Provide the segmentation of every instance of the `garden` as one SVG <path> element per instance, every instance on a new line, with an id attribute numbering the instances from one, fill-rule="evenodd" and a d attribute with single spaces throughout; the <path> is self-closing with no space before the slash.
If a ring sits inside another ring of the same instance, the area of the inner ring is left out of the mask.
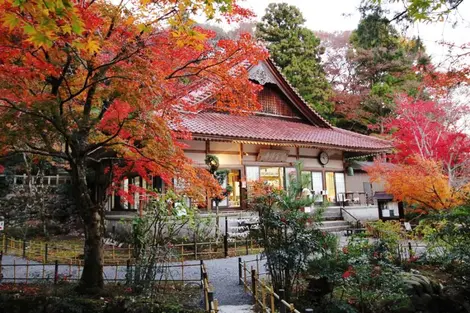
<path id="1" fill-rule="evenodd" d="M 219 295 L 248 299 L 235 291 L 247 291 L 260 311 L 345 313 L 470 313 L 470 153 L 468 89 L 470 85 L 469 44 L 442 43 L 448 50 L 459 49 L 446 69 L 432 59 L 421 39 L 408 37 L 397 28 L 411 29 L 424 20 L 430 25 L 449 19 L 463 0 L 360 0 L 356 30 L 339 33 L 314 32 L 305 26 L 301 10 L 284 3 L 271 3 L 257 25 L 251 24 L 255 14 L 235 0 L 132 0 L 128 1 L 62 0 L 0 0 L 0 216 L 1 243 L 0 262 L 0 313 L 113 313 L 219 313 L 215 282 L 225 284 Z M 397 201 L 405 204 L 405 220 L 364 222 L 362 231 L 345 238 L 322 230 L 323 207 L 316 205 L 313 213 L 306 212 L 315 202 L 302 173 L 301 156 L 320 174 L 323 199 L 338 200 L 339 178 L 354 172 L 353 161 L 369 164 L 360 169 Z M 211 124 L 201 125 L 210 136 L 189 131 L 190 118 L 200 113 L 260 117 L 305 126 L 312 137 L 336 137 L 331 139 L 267 142 L 264 137 L 213 137 Z M 249 236 L 237 241 L 220 232 L 219 205 L 236 192 L 236 203 L 259 217 L 256 227 L 249 228 Z M 246 179 L 250 165 L 261 178 L 259 163 L 267 161 L 277 164 L 278 177 L 270 182 Z M 260 253 L 266 265 L 263 273 L 239 259 L 237 267 L 229 268 L 230 256 Z M 107 228 L 106 221 L 108 210 L 132 212 L 132 218 Z M 215 281 L 203 259 L 222 258 Z M 216 217 L 201 218 L 196 206 L 215 209 Z M 211 138 L 222 148 L 227 141 L 238 149 L 211 150 Z M 281 170 L 296 164 L 295 178 L 281 176 Z M 237 162 L 219 170 L 220 160 L 213 153 Z M 228 32 L 211 24 L 239 25 Z M 397 13 L 386 8 L 404 3 L 404 11 Z M 370 141 L 367 149 L 348 141 Z M 334 141 L 348 131 L 344 146 Z M 258 150 L 243 151 L 243 144 L 256 146 Z M 237 167 L 230 186 L 227 176 Z M 203 150 L 191 150 L 189 140 Z M 276 152 L 273 146 L 288 148 Z M 194 156 L 204 153 L 205 161 Z M 310 149 L 307 156 L 300 149 Z"/>
<path id="2" fill-rule="evenodd" d="M 468 291 L 469 274 L 470 204 L 467 198 L 451 209 L 429 212 L 424 215 L 409 214 L 414 228 L 407 231 L 400 221 L 381 221 L 364 223 L 366 231 L 350 235 L 342 245 L 336 235 L 319 231 L 322 209 L 318 208 L 314 214 L 304 213 L 302 209 L 313 201 L 301 197 L 302 179 L 300 174 L 289 191 L 280 190 L 260 181 L 254 187 L 253 207 L 261 214 L 260 228 L 252 234 L 264 248 L 267 276 L 255 276 L 256 285 L 246 285 L 264 313 L 269 309 L 269 295 L 274 292 L 288 303 L 292 303 L 300 313 L 307 308 L 322 312 L 468 312 L 470 305 L 470 295 Z"/>

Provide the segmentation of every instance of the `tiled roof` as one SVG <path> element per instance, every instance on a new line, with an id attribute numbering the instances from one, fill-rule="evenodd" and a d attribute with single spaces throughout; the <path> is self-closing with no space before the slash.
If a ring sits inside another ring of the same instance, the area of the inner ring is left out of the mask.
<path id="1" fill-rule="evenodd" d="M 348 151 L 377 152 L 387 151 L 391 149 L 390 143 L 384 140 L 352 132 L 335 127 L 327 128 L 315 126 L 310 124 L 292 121 L 273 117 L 258 115 L 241 116 L 210 112 L 202 112 L 197 114 L 189 115 L 185 118 L 182 125 L 196 137 L 219 137 L 223 139 L 246 141 L 269 142 L 313 146 L 329 148 L 337 148 Z"/>

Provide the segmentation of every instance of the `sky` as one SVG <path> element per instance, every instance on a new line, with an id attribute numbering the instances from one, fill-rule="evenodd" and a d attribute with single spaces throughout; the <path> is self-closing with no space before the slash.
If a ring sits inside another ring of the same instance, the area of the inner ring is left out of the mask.
<path id="1" fill-rule="evenodd" d="M 360 17 L 359 13 L 357 9 L 362 0 L 286 0 L 282 1 L 270 0 L 245 0 L 240 2 L 241 6 L 251 8 L 257 15 L 258 20 L 264 15 L 265 9 L 269 3 L 276 2 L 284 2 L 298 7 L 301 11 L 306 21 L 305 26 L 313 30 L 336 31 L 349 30 L 353 30 L 358 24 Z M 437 43 L 443 40 L 461 45 L 470 42 L 470 0 L 466 0 L 460 6 L 456 18 L 460 21 L 456 28 L 452 27 L 452 23 L 448 21 L 439 23 L 427 24 L 420 24 L 407 31 L 406 36 L 419 36 L 425 44 L 428 52 L 436 65 L 444 60 L 448 54 L 447 48 Z"/>

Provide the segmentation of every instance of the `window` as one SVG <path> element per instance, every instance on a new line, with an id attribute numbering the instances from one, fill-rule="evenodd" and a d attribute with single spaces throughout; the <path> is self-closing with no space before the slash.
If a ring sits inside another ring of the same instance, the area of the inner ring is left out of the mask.
<path id="1" fill-rule="evenodd" d="M 227 207 L 228 205 L 228 200 L 229 199 L 225 198 L 223 200 L 219 202 L 219 207 Z M 224 180 L 221 186 L 222 188 L 226 188 L 227 186 L 227 176 L 225 176 Z M 212 205 L 214 209 L 216 207 L 216 203 L 214 200 Z"/>
<path id="2" fill-rule="evenodd" d="M 240 207 L 240 171 L 238 170 L 231 170 L 228 175 L 228 186 L 229 184 L 232 188 L 232 192 L 229 196 L 229 201 L 228 206 L 231 207 Z"/>
<path id="3" fill-rule="evenodd" d="M 296 168 L 285 168 L 285 183 L 286 189 L 289 189 L 290 185 L 294 182 L 295 182 L 297 174 L 296 173 Z"/>
<path id="4" fill-rule="evenodd" d="M 301 187 L 306 188 L 307 188 L 310 190 L 312 190 L 312 181 L 311 172 L 309 171 L 302 171 L 301 175 L 301 179 L 303 186 Z"/>
<path id="5" fill-rule="evenodd" d="M 311 173 L 312 179 L 312 189 L 314 192 L 315 198 L 315 202 L 323 202 L 322 190 L 323 191 L 324 190 L 323 183 L 323 177 L 322 172 L 313 172 Z"/>
<path id="6" fill-rule="evenodd" d="M 344 173 L 340 173 L 338 171 L 335 175 L 336 188 L 337 200 L 338 202 L 343 201 L 344 201 L 345 197 L 346 188 L 345 185 L 345 178 Z"/>
<path id="7" fill-rule="evenodd" d="M 266 182 L 273 186 L 273 187 L 282 188 L 284 187 L 284 168 L 282 167 L 260 167 L 260 172 L 259 176 L 261 180 Z"/>
<path id="8" fill-rule="evenodd" d="M 219 203 L 219 207 L 240 207 L 240 170 L 230 170 L 225 178 L 221 188 L 225 188 L 228 186 L 232 186 L 232 191 L 229 196 L 224 199 Z M 213 206 L 215 207 L 215 202 L 213 202 Z"/>
<path id="9" fill-rule="evenodd" d="M 327 197 L 329 202 L 335 202 L 336 197 L 335 178 L 334 172 L 326 172 L 326 185 Z"/>
<path id="10" fill-rule="evenodd" d="M 246 179 L 249 183 L 251 181 L 255 181 L 259 180 L 259 167 L 255 166 L 246 166 Z"/>

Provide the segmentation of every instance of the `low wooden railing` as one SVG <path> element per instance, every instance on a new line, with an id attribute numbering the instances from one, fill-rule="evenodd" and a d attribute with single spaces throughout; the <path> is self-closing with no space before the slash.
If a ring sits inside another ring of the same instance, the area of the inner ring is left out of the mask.
<path id="1" fill-rule="evenodd" d="M 210 284 L 207 271 L 204 263 L 201 259 L 201 285 L 203 289 L 204 301 L 204 307 L 206 312 L 209 313 L 215 313 L 219 312 L 218 307 L 218 300 L 214 298 L 214 289 L 212 285 Z"/>
<path id="2" fill-rule="evenodd" d="M 50 264 L 57 260 L 61 263 L 76 265 L 82 263 L 83 251 L 83 245 L 79 244 L 70 244 L 58 242 L 50 242 L 16 239 L 3 236 L 0 249 L 4 251 L 4 254 L 19 256 L 33 261 Z M 230 241 L 226 240 L 197 242 L 189 242 L 173 243 L 165 246 L 165 249 L 171 249 L 174 256 L 174 261 L 187 260 L 208 259 L 235 256 L 254 254 L 260 253 L 263 249 L 251 239 L 235 240 Z M 107 265 L 115 265 L 113 264 L 125 265 L 128 259 L 133 260 L 133 247 L 129 245 L 124 246 L 104 245 L 104 263 Z"/>
<path id="3" fill-rule="evenodd" d="M 273 287 L 269 285 L 266 279 L 260 279 L 259 266 L 259 260 L 243 261 L 241 257 L 238 259 L 239 285 L 243 285 L 244 291 L 252 295 L 254 304 L 258 306 L 261 312 L 272 313 L 278 312 L 281 313 L 302 313 L 296 309 L 293 303 L 287 303 L 285 296 L 285 291 L 281 289 L 275 292 Z M 258 268 L 257 270 L 253 264 L 249 270 L 247 264 L 252 262 L 256 262 Z M 304 313 L 313 313 L 313 309 L 306 309 Z"/>
<path id="4" fill-rule="evenodd" d="M 80 280 L 84 265 L 67 263 L 61 263 L 57 260 L 49 264 L 35 262 L 27 260 L 18 260 L 15 258 L 9 262 L 3 262 L 3 255 L 0 250 L 0 282 L 17 284 L 18 283 L 24 284 L 41 282 L 57 284 L 59 282 L 76 282 Z M 156 273 L 151 282 L 152 284 L 156 285 L 172 283 L 178 284 L 193 283 L 201 282 L 202 272 L 200 278 L 198 274 L 194 275 L 194 271 L 187 271 L 192 267 L 200 267 L 199 262 L 182 262 L 160 265 L 158 267 L 162 272 Z M 131 263 L 130 259 L 125 266 L 116 264 L 112 265 L 106 265 L 103 270 L 104 281 L 109 284 L 124 284 L 128 285 L 132 284 L 135 278 L 133 274 L 136 272 L 136 265 Z M 165 275 L 164 270 L 172 273 L 169 275 Z"/>

